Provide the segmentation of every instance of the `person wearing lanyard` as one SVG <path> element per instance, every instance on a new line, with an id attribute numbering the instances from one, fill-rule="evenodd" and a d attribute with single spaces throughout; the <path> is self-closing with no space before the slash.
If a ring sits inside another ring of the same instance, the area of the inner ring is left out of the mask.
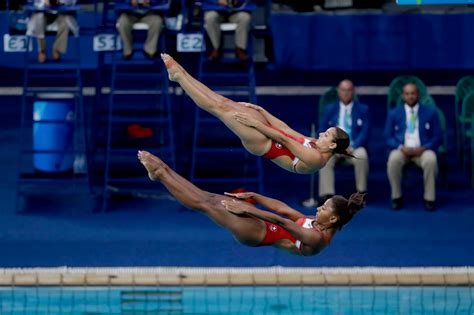
<path id="1" fill-rule="evenodd" d="M 431 211 L 435 210 L 435 202 L 436 198 L 435 183 L 438 170 L 437 156 L 437 152 L 442 140 L 442 134 L 438 114 L 434 107 L 426 106 L 419 103 L 419 92 L 417 87 L 414 83 L 409 83 L 404 86 L 402 95 L 404 102 L 404 106 L 398 106 L 389 113 L 385 127 L 384 135 L 386 143 L 390 150 L 387 166 L 387 172 L 391 188 L 392 209 L 397 210 L 403 208 L 403 197 L 401 189 L 401 184 L 403 168 L 407 163 L 413 163 L 417 166 L 422 168 L 423 172 L 424 186 L 424 202 L 426 210 Z"/>
<path id="2" fill-rule="evenodd" d="M 345 79 L 339 83 L 337 90 L 339 101 L 327 105 L 324 109 L 324 113 L 319 127 L 320 131 L 325 130 L 331 127 L 338 127 L 344 130 L 350 136 L 350 145 L 347 151 L 356 158 L 352 158 L 342 155 L 334 155 L 319 172 L 319 198 L 321 203 L 335 195 L 335 174 L 334 169 L 338 161 L 350 164 L 354 166 L 356 190 L 364 194 L 367 190 L 367 183 L 369 168 L 368 154 L 367 152 L 369 136 L 370 120 L 369 110 L 368 106 L 354 99 L 355 88 L 351 80 Z"/>

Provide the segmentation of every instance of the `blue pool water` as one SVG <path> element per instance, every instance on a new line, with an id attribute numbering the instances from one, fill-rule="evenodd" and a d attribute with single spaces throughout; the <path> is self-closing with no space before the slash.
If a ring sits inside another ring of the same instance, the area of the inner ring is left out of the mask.
<path id="1" fill-rule="evenodd" d="M 0 288 L 0 315 L 33 314 L 38 315 L 62 314 L 93 315 L 108 314 L 322 314 L 349 314 L 353 315 L 366 314 L 463 314 L 470 315 L 474 314 L 474 288 L 470 287 L 158 287 L 19 287 L 15 288 Z"/>

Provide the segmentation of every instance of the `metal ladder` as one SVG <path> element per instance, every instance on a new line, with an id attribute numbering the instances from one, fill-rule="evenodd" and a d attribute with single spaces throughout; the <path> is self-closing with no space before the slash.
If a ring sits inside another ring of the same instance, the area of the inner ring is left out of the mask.
<path id="1" fill-rule="evenodd" d="M 103 143 L 98 142 L 99 147 L 103 146 L 104 152 L 104 169 L 102 211 L 107 210 L 109 197 L 114 193 L 124 193 L 144 197 L 156 197 L 159 192 L 157 186 L 152 184 L 138 160 L 136 155 L 138 150 L 147 150 L 160 157 L 173 168 L 175 167 L 175 150 L 174 131 L 171 110 L 167 72 L 160 58 L 151 60 L 143 58 L 135 54 L 133 59 L 124 61 L 121 57 L 121 51 L 117 51 L 111 54 L 112 61 L 110 88 L 108 99 L 108 107 L 104 115 L 105 130 L 102 130 Z M 164 51 L 166 35 L 166 31 L 164 28 L 160 36 L 158 51 Z M 130 131 L 133 125 L 146 133 L 141 136 Z M 135 39 L 134 50 L 140 50 L 143 44 Z"/>
<path id="2" fill-rule="evenodd" d="M 24 61 L 23 92 L 21 99 L 21 111 L 19 135 L 19 145 L 17 177 L 16 211 L 24 210 L 25 202 L 30 195 L 83 194 L 93 197 L 94 192 L 89 172 L 91 164 L 88 128 L 82 90 L 83 88 L 80 63 L 80 41 L 78 36 L 70 43 L 73 53 L 65 55 L 60 62 L 49 62 L 42 64 L 37 63 L 31 52 L 26 51 Z M 52 149 L 47 147 L 40 149 L 34 147 L 35 139 L 41 135 L 39 129 L 46 126 L 60 126 L 59 131 L 65 132 L 63 127 L 71 131 L 71 144 Z M 59 105 L 53 100 L 57 98 L 66 99 L 72 103 L 71 110 L 64 119 L 53 119 L 33 117 L 34 103 L 41 99 L 50 100 L 49 109 Z M 38 165 L 34 165 L 36 160 L 46 156 L 74 160 L 71 168 L 60 172 L 38 171 Z M 31 42 L 31 38 L 27 38 L 28 44 Z M 91 197 L 91 209 L 94 201 Z M 35 129 L 38 134 L 34 136 Z"/>
<path id="3" fill-rule="evenodd" d="M 237 137 L 223 125 L 221 121 L 197 107 L 195 111 L 191 169 L 191 182 L 198 184 L 203 184 L 209 186 L 218 186 L 220 191 L 224 189 L 231 190 L 239 188 L 256 190 L 262 193 L 264 189 L 263 180 L 263 169 L 261 159 L 250 154 L 242 145 Z M 253 53 L 253 42 L 251 36 L 249 36 L 248 52 L 250 57 L 245 63 L 233 57 L 227 57 L 230 50 L 233 54 L 233 48 L 227 49 L 223 40 L 223 57 L 217 62 L 209 62 L 204 51 L 200 54 L 198 72 L 198 79 L 214 91 L 236 101 L 243 101 L 256 104 L 255 66 L 252 59 Z M 206 6 L 203 2 L 203 10 L 206 10 Z M 226 36 L 228 32 L 223 32 L 223 36 Z M 204 27 L 200 30 L 205 34 Z"/>

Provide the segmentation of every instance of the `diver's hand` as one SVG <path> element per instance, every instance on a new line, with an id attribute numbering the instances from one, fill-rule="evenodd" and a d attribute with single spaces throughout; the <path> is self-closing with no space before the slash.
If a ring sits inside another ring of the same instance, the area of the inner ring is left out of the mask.
<path id="1" fill-rule="evenodd" d="M 239 199 L 243 199 L 243 200 L 247 199 L 252 198 L 256 195 L 255 194 L 254 192 L 248 192 L 232 193 L 224 192 L 224 196 L 225 195 Z"/>
<path id="2" fill-rule="evenodd" d="M 260 122 L 253 117 L 247 113 L 241 112 L 235 112 L 233 116 L 236 120 L 244 125 L 251 127 L 257 127 Z"/>
<path id="3" fill-rule="evenodd" d="M 240 202 L 234 199 L 230 200 L 221 200 L 221 204 L 223 205 L 226 210 L 234 214 L 239 215 L 243 215 L 247 213 L 247 211 L 243 209 L 241 200 Z"/>
<path id="4" fill-rule="evenodd" d="M 261 106 L 246 102 L 237 102 L 240 104 L 244 105 L 246 107 L 251 108 L 255 110 L 261 112 L 266 110 L 262 107 Z"/>

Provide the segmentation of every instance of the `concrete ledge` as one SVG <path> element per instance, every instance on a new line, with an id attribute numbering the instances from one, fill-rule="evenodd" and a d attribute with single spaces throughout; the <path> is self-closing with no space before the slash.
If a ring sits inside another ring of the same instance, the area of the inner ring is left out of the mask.
<path id="1" fill-rule="evenodd" d="M 376 267 L 352 268 L 288 268 L 280 267 L 258 268 L 195 268 L 173 267 L 135 268 L 62 268 L 0 269 L 0 286 L 124 286 L 128 285 L 137 286 L 193 286 L 197 285 L 216 286 L 272 286 L 276 285 L 319 286 L 385 286 L 389 285 L 408 286 L 466 286 L 474 284 L 474 267 L 445 267 L 423 268 L 380 268 Z"/>

